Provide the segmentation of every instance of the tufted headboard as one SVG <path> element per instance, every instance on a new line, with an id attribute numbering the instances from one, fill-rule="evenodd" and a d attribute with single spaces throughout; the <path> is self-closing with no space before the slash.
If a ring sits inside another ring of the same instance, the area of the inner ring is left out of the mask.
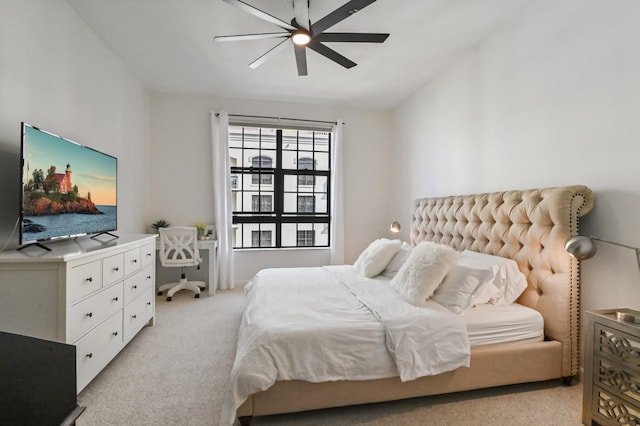
<path id="1" fill-rule="evenodd" d="M 562 347 L 562 373 L 564 377 L 576 375 L 579 369 L 579 277 L 578 262 L 565 251 L 564 244 L 570 237 L 578 235 L 579 218 L 592 210 L 595 195 L 585 186 L 576 185 L 563 187 L 417 199 L 412 206 L 411 240 L 414 244 L 425 240 L 447 244 L 459 250 L 467 249 L 514 259 L 528 280 L 528 286 L 517 302 L 539 311 L 544 319 L 546 339 L 561 341 Z"/>

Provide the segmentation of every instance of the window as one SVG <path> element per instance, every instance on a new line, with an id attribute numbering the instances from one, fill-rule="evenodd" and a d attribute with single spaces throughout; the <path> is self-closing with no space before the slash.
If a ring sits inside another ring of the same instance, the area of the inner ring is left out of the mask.
<path id="1" fill-rule="evenodd" d="M 260 156 L 252 158 L 252 168 L 257 169 L 268 168 L 272 168 L 273 159 L 265 156 Z M 259 173 L 252 175 L 252 184 L 255 185 L 261 184 L 272 185 L 272 175 L 268 174 L 263 174 Z"/>
<path id="2" fill-rule="evenodd" d="M 306 175 L 299 175 L 298 178 L 298 185 L 301 186 L 313 186 L 315 181 L 314 176 Z"/>
<path id="3" fill-rule="evenodd" d="M 252 231 L 251 234 L 252 241 L 251 242 L 251 247 L 271 247 L 272 244 L 271 231 Z"/>
<path id="4" fill-rule="evenodd" d="M 329 247 L 330 207 L 330 185 L 331 135 L 330 131 L 274 128 L 231 124 L 229 128 L 229 151 L 231 168 L 234 235 L 234 248 L 325 247 Z"/>
<path id="5" fill-rule="evenodd" d="M 314 246 L 314 231 L 312 230 L 301 230 L 297 231 L 297 246 L 302 247 L 310 247 Z"/>
<path id="6" fill-rule="evenodd" d="M 313 196 L 305 195 L 299 195 L 298 198 L 298 210 L 297 208 L 298 213 L 313 213 L 314 211 L 314 198 Z"/>
<path id="7" fill-rule="evenodd" d="M 305 157 L 298 159 L 298 169 L 301 170 L 313 170 L 314 168 L 314 163 L 313 158 Z"/>
<path id="8" fill-rule="evenodd" d="M 272 202 L 272 195 L 252 195 L 252 212 L 269 212 L 273 211 Z"/>

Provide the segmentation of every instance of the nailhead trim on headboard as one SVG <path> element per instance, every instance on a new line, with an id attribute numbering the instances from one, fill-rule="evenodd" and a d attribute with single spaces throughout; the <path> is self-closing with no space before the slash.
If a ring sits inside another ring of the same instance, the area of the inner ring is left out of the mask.
<path id="1" fill-rule="evenodd" d="M 593 208 L 594 198 L 592 191 L 585 186 L 576 185 L 564 187 L 418 199 L 412 204 L 411 241 L 415 243 L 426 240 L 447 244 L 459 250 L 467 249 L 514 259 L 527 278 L 529 285 L 517 302 L 540 311 L 545 321 L 545 334 L 547 338 L 561 341 L 563 349 L 563 376 L 577 375 L 579 368 L 579 275 L 578 262 L 565 251 L 564 244 L 569 238 L 578 234 L 579 217 L 583 216 Z M 567 307 L 558 313 L 556 306 Z"/>

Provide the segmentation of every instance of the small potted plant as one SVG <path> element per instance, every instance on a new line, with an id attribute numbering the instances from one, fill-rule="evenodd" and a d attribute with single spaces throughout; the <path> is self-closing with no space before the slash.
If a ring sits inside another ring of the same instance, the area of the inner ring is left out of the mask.
<path id="1" fill-rule="evenodd" d="M 169 227 L 170 225 L 166 220 L 162 219 L 155 222 L 151 225 L 154 230 L 155 230 L 157 234 L 160 228 Z"/>
<path id="2" fill-rule="evenodd" d="M 207 227 L 206 224 L 201 223 L 197 223 L 193 226 L 197 229 L 198 237 L 200 239 L 204 239 L 206 228 Z"/>

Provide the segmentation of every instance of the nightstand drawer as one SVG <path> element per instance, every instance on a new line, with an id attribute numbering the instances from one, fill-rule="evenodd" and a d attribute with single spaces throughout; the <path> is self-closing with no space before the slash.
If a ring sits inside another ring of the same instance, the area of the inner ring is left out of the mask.
<path id="1" fill-rule="evenodd" d="M 631 335 L 619 330 L 604 326 L 600 324 L 596 324 L 595 331 L 594 353 L 602 355 L 612 360 L 631 366 L 640 367 L 640 338 Z"/>
<path id="2" fill-rule="evenodd" d="M 595 386 L 594 388 L 592 404 L 593 414 L 593 420 L 603 425 L 636 425 L 640 424 L 640 411 L 632 404 L 617 396 Z"/>
<path id="3" fill-rule="evenodd" d="M 628 401 L 640 406 L 640 373 L 635 369 L 624 367 L 620 364 L 599 356 L 594 356 L 594 384 L 600 387 L 607 392 L 616 394 L 628 398 Z"/>

